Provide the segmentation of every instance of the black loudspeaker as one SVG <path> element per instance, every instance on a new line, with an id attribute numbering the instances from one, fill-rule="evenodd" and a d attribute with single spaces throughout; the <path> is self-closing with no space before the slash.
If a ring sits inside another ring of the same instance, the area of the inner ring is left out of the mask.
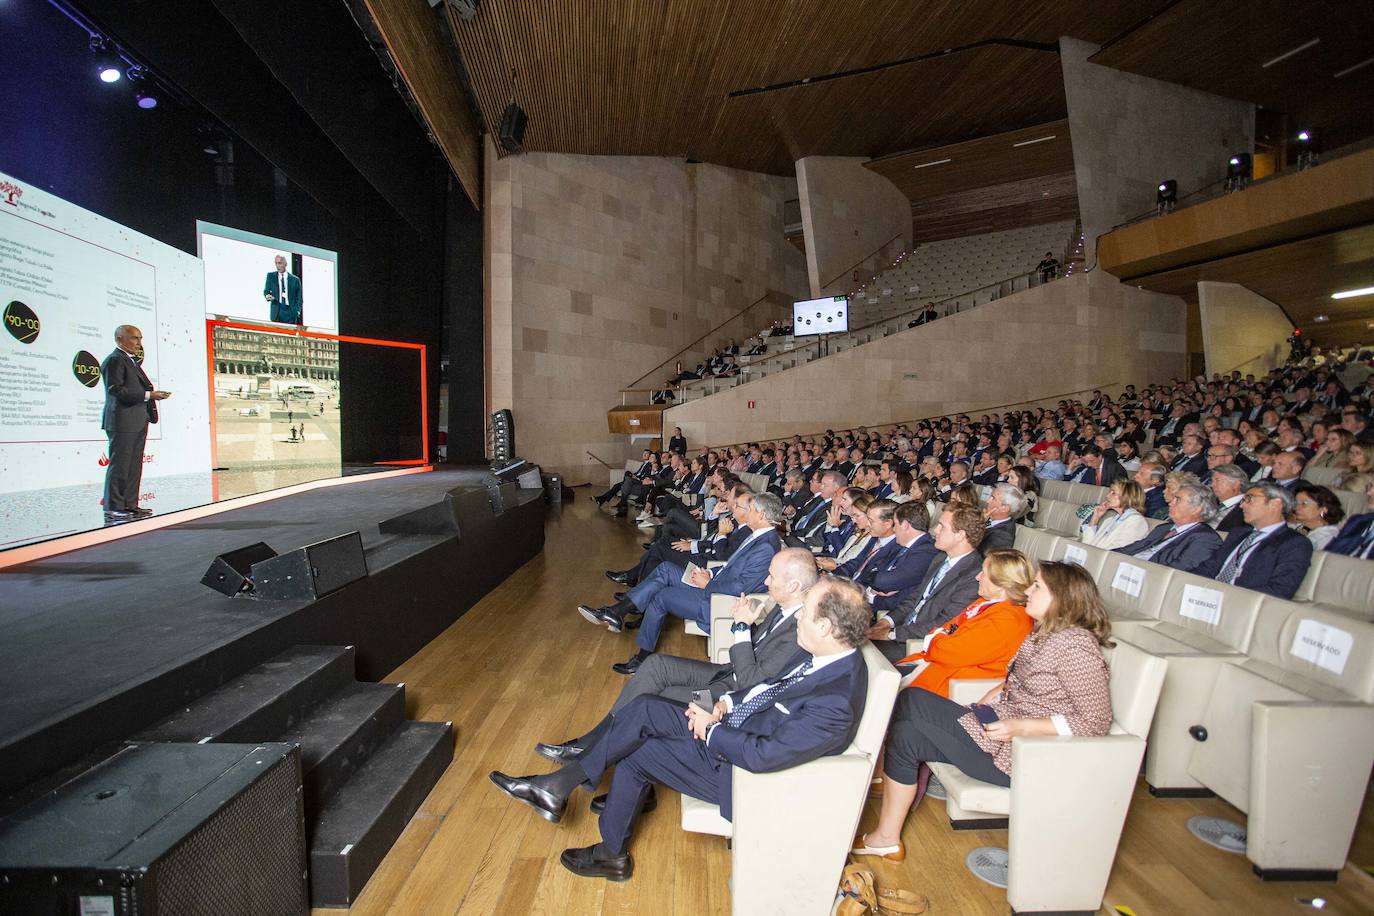
<path id="1" fill-rule="evenodd" d="M 457 534 L 459 530 L 452 500 L 447 497 L 440 501 L 430 505 L 381 522 L 378 526 L 380 533 L 387 534 L 418 535 L 445 534 Z"/>
<path id="2" fill-rule="evenodd" d="M 0 914 L 7 916 L 210 916 L 227 913 L 251 913 L 257 916 L 305 916 L 308 912 L 305 833 L 298 748 L 291 744 L 167 744 L 132 745 L 0 822 Z"/>
<path id="3" fill-rule="evenodd" d="M 557 503 L 565 501 L 570 501 L 573 495 L 570 490 L 565 494 L 560 474 L 540 474 L 547 501 Z"/>
<path id="4" fill-rule="evenodd" d="M 307 546 L 254 564 L 251 569 L 252 589 L 249 596 L 260 599 L 312 599 L 322 597 L 368 575 L 360 534 L 356 531 Z"/>
<path id="5" fill-rule="evenodd" d="M 523 152 L 523 138 L 527 124 L 527 114 L 512 100 L 508 104 L 502 116 L 499 135 L 499 142 L 502 149 L 507 152 L 512 153 Z"/>
<path id="6" fill-rule="evenodd" d="M 217 555 L 200 582 L 230 597 L 252 588 L 249 579 L 251 567 L 255 564 L 277 556 L 277 552 L 262 542 L 258 542 L 228 553 Z"/>

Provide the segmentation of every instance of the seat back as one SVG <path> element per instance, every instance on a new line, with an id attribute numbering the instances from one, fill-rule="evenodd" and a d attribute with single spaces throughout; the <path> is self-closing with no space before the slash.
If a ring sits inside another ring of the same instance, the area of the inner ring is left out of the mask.
<path id="1" fill-rule="evenodd" d="M 1309 467 L 1304 470 L 1302 478 L 1314 484 L 1330 487 L 1334 487 L 1336 481 L 1345 471 L 1341 469 L 1328 467 Z"/>
<path id="2" fill-rule="evenodd" d="M 1345 489 L 1333 490 L 1342 506 L 1347 517 L 1360 514 L 1369 511 L 1366 498 L 1363 491 L 1353 491 Z"/>
<path id="3" fill-rule="evenodd" d="M 1196 632 L 1226 647 L 1243 653 L 1247 650 L 1253 635 L 1259 610 L 1265 595 L 1255 590 L 1233 586 L 1190 573 L 1175 571 L 1170 577 L 1160 604 L 1159 620 Z"/>
<path id="4" fill-rule="evenodd" d="M 1056 542 L 1048 558 L 1054 560 L 1073 564 L 1083 567 L 1097 581 L 1110 552 L 1064 536 Z"/>
<path id="5" fill-rule="evenodd" d="M 742 482 L 747 484 L 754 493 L 763 493 L 767 488 L 769 478 L 765 475 L 754 473 L 742 472 L 738 475 Z"/>
<path id="6" fill-rule="evenodd" d="M 1326 689 L 1332 698 L 1339 694 L 1360 702 L 1374 703 L 1374 624 L 1355 619 L 1340 610 L 1264 596 L 1248 654 L 1250 658 L 1292 675 L 1287 682 L 1302 691 L 1304 679 Z"/>
<path id="7" fill-rule="evenodd" d="M 1016 525 L 1014 547 L 1029 558 L 1032 563 L 1037 563 L 1044 559 L 1049 558 L 1055 546 L 1060 539 L 1058 535 L 1040 528 L 1031 528 L 1021 525 Z"/>
<path id="8" fill-rule="evenodd" d="M 883 654 L 870 642 L 865 642 L 861 649 L 868 673 L 867 691 L 864 712 L 850 749 L 864 754 L 875 760 L 884 740 L 900 682 L 900 675 Z"/>
<path id="9" fill-rule="evenodd" d="M 1069 492 L 1065 499 L 1077 506 L 1085 504 L 1097 505 L 1104 497 L 1108 489 L 1094 484 L 1080 483 L 1069 483 L 1068 488 Z"/>
<path id="10" fill-rule="evenodd" d="M 1160 604 L 1174 571 L 1168 567 L 1140 560 L 1128 555 L 1112 551 L 1108 552 L 1096 581 L 1109 613 L 1114 617 L 1155 619 L 1158 615 Z"/>
<path id="11" fill-rule="evenodd" d="M 1162 688 L 1167 666 L 1166 659 L 1148 653 L 1127 643 L 1117 642 L 1114 647 L 1104 649 L 1110 668 L 1109 680 L 1114 728 L 1144 739 L 1148 734 Z"/>
<path id="12" fill-rule="evenodd" d="M 1070 489 L 1072 485 L 1064 481 L 1046 480 L 1040 481 L 1041 491 L 1041 496 L 1046 499 L 1059 500 L 1067 500 L 1071 491 Z"/>
<path id="13" fill-rule="evenodd" d="M 1077 514 L 1078 504 L 1061 500 L 1041 499 L 1036 515 L 1037 527 L 1063 535 L 1076 536 L 1081 526 L 1081 521 Z"/>
<path id="14" fill-rule="evenodd" d="M 1341 609 L 1352 616 L 1368 621 L 1374 621 L 1374 561 L 1319 551 L 1312 554 L 1312 562 L 1295 597 L 1333 608 Z"/>

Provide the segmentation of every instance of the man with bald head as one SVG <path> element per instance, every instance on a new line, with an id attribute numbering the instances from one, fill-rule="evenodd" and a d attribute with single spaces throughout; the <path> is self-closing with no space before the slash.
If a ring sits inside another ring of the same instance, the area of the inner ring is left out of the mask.
<path id="1" fill-rule="evenodd" d="M 302 290 L 300 278 L 289 272 L 287 260 L 283 255 L 278 254 L 274 260 L 275 271 L 267 273 L 264 288 L 264 297 L 270 304 L 269 319 L 274 322 L 303 325 L 303 307 Z"/>
<path id="2" fill-rule="evenodd" d="M 153 514 L 150 510 L 140 509 L 138 503 L 144 448 L 149 423 L 158 421 L 156 402 L 170 396 L 169 392 L 156 390 L 140 365 L 142 350 L 142 332 L 134 325 L 119 325 L 114 334 L 116 348 L 101 364 L 101 374 L 106 394 L 101 427 L 106 431 L 109 444 L 103 504 L 107 524 L 119 523 Z"/>

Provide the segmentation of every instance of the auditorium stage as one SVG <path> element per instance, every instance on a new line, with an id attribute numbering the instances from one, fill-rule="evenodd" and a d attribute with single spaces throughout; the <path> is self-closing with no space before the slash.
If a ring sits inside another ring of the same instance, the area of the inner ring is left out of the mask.
<path id="1" fill-rule="evenodd" d="M 543 548 L 544 491 L 502 486 L 503 511 L 469 516 L 458 533 L 383 535 L 377 523 L 439 502 L 454 488 L 481 489 L 485 469 L 442 469 L 431 472 L 359 482 L 285 496 L 0 570 L 0 799 L 37 778 L 115 741 L 291 645 L 302 643 L 356 645 L 358 676 L 374 681 L 396 667 Z M 256 600 L 226 597 L 199 583 L 214 556 L 261 540 L 280 553 L 355 530 L 361 534 L 369 576 L 317 600 Z"/>

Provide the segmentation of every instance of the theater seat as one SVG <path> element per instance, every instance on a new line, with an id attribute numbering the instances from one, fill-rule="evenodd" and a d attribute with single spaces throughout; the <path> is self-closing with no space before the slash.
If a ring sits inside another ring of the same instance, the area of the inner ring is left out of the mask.
<path id="1" fill-rule="evenodd" d="M 1081 520 L 1077 514 L 1079 504 L 1062 500 L 1042 499 L 1039 503 L 1036 514 L 1037 527 L 1061 535 L 1076 537 L 1081 527 Z"/>
<path id="2" fill-rule="evenodd" d="M 738 916 L 777 914 L 788 916 L 824 916 L 832 911 L 839 880 L 860 819 L 898 689 L 899 674 L 875 647 L 866 642 L 861 650 L 868 668 L 868 691 L 864 713 L 854 741 L 843 754 L 824 757 L 790 769 L 760 775 L 736 768 L 733 775 L 733 822 L 722 819 L 716 806 L 684 795 L 682 799 L 682 828 L 687 831 L 732 837 L 732 912 Z"/>
<path id="3" fill-rule="evenodd" d="M 1005 816 L 1009 819 L 1009 871 L 1007 898 L 1013 912 L 1096 912 L 1100 909 L 1145 746 L 1145 738 L 1162 688 L 1167 662 L 1123 642 L 1104 652 L 1111 664 L 1110 685 L 1114 718 L 1110 734 L 1103 737 L 1020 737 L 1013 739 L 1012 787 L 997 787 L 968 777 L 952 765 L 940 763 L 930 765 L 947 792 L 947 809 L 962 814 Z"/>
<path id="4" fill-rule="evenodd" d="M 1360 619 L 1374 622 L 1374 561 L 1319 551 L 1314 553 L 1307 573 L 1294 598 L 1342 610 Z"/>
<path id="5" fill-rule="evenodd" d="M 729 629 L 733 623 L 733 609 L 738 596 L 717 594 L 712 596 L 710 613 L 711 619 L 711 630 L 708 639 L 708 657 L 714 664 L 725 664 L 729 662 L 729 651 L 734 639 Z M 765 592 L 747 596 L 760 602 L 760 613 L 755 622 L 771 611 L 775 604 Z M 687 631 L 690 635 L 703 635 L 693 621 L 689 623 Z"/>
<path id="6" fill-rule="evenodd" d="M 1345 863 L 1374 760 L 1374 644 L 1374 625 L 1319 607 L 1283 602 L 1289 613 L 1259 615 L 1247 658 L 1223 665 L 1198 724 L 1203 730 L 1194 746 L 1188 770 L 1193 778 L 1248 815 L 1247 856 L 1260 876 L 1333 880 Z"/>
<path id="7" fill-rule="evenodd" d="M 1160 603 L 1174 572 L 1170 567 L 1139 560 L 1129 555 L 1111 551 L 1107 555 L 1101 571 L 1095 580 L 1114 624 L 1119 620 L 1144 619 L 1157 619 Z"/>
<path id="8" fill-rule="evenodd" d="M 1060 536 L 1040 528 L 1031 528 L 1018 524 L 1015 531 L 1014 546 L 1029 558 L 1033 564 L 1050 557 L 1060 540 Z"/>
<path id="9" fill-rule="evenodd" d="M 623 469 L 613 469 L 609 470 L 609 482 L 608 486 L 614 486 L 623 481 L 626 476 L 638 469 L 640 462 L 630 459 L 625 462 Z"/>

